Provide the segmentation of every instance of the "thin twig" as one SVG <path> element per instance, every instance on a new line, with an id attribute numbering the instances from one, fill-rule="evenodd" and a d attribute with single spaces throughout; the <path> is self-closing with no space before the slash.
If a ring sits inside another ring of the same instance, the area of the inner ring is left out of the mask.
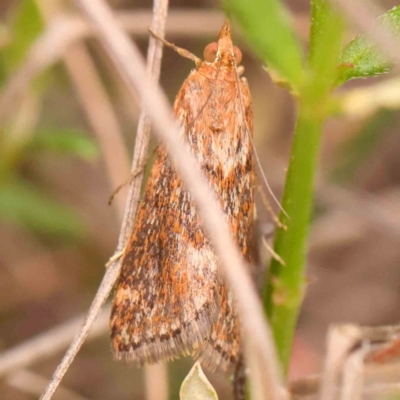
<path id="1" fill-rule="evenodd" d="M 112 103 L 105 89 L 91 56 L 83 43 L 78 43 L 69 48 L 64 54 L 62 58 L 70 78 L 76 91 L 91 127 L 98 140 L 110 182 L 111 189 L 117 187 L 129 174 L 129 160 L 123 140 L 123 135 L 116 115 L 113 108 Z M 61 2 L 49 2 L 45 0 L 37 0 L 38 6 L 45 20 L 49 22 L 55 19 L 60 12 L 65 11 Z M 115 203 L 120 220 L 122 218 L 124 207 L 124 198 L 120 195 Z"/>
<path id="2" fill-rule="evenodd" d="M 146 400 L 167 400 L 169 395 L 168 374 L 167 365 L 164 363 L 158 363 L 160 364 L 150 365 L 146 366 L 145 382 L 145 386 Z"/>
<path id="3" fill-rule="evenodd" d="M 119 249 L 123 248 L 132 229 L 133 222 L 133 218 L 126 218 L 128 212 L 131 217 L 136 214 L 140 196 L 140 190 L 144 172 L 142 167 L 147 155 L 150 136 L 151 124 L 150 120 L 147 114 L 145 107 L 141 112 L 139 120 L 137 134 L 142 136 L 142 140 L 135 145 L 131 171 L 141 171 L 133 177 L 130 187 L 125 214 L 121 230 L 118 247 Z M 160 75 L 162 54 L 163 44 L 150 34 L 147 60 L 146 73 L 152 82 L 158 82 Z M 159 36 L 163 37 L 165 33 L 165 27 L 167 18 L 168 4 L 168 0 L 155 0 L 153 8 L 153 19 L 151 29 L 156 32 Z"/>
<path id="4" fill-rule="evenodd" d="M 22 369 L 16 372 L 10 376 L 6 379 L 6 383 L 11 386 L 20 391 L 36 397 L 40 395 L 43 391 L 47 383 L 47 379 L 40 375 L 27 370 Z M 57 398 L 64 400 L 85 400 L 85 398 L 74 392 L 66 387 L 60 386 Z"/>
<path id="5" fill-rule="evenodd" d="M 355 344 L 359 342 L 362 336 L 360 327 L 353 325 L 338 325 L 330 327 L 328 334 L 327 352 L 321 386 L 320 387 L 320 394 L 319 398 L 322 400 L 333 400 L 335 397 L 335 389 L 338 385 L 341 369 L 342 371 L 343 364 L 351 349 Z"/>
<path id="6" fill-rule="evenodd" d="M 136 191 L 130 190 L 126 202 L 122 224 L 115 255 L 111 258 L 105 274 L 87 315 L 85 322 L 80 332 L 76 335 L 64 357 L 54 373 L 52 378 L 43 395 L 41 400 L 49 400 L 52 396 L 86 338 L 91 327 L 99 312 L 101 307 L 108 296 L 119 275 L 121 267 L 121 261 L 119 254 L 123 249 L 132 223 L 137 209 L 137 201 L 133 200 L 140 197 L 141 177 L 136 177 L 131 184 L 136 186 Z M 135 142 L 134 157 L 132 164 L 132 171 L 137 170 L 137 167 L 143 164 L 146 158 L 146 154 L 144 151 L 148 148 L 149 131 L 143 130 L 143 122 L 147 119 L 144 118 L 142 123 L 138 128 Z M 150 40 L 148 59 L 149 68 L 148 66 L 149 76 L 145 78 L 154 81 L 158 79 L 160 68 L 162 53 L 162 45 L 161 43 Z M 152 29 L 160 34 L 164 33 L 167 13 L 168 1 L 164 0 L 155 0 Z M 155 74 L 157 78 L 153 78 Z"/>
<path id="7" fill-rule="evenodd" d="M 113 189 L 126 179 L 130 172 L 128 155 L 123 140 L 123 134 L 109 97 L 102 83 L 93 61 L 89 53 L 82 43 L 74 46 L 67 52 L 63 58 L 70 78 L 74 86 L 87 118 L 100 146 L 102 156 L 109 179 L 111 190 Z M 121 220 L 123 215 L 125 199 L 124 196 L 118 196 L 115 202 L 118 214 L 119 220 Z"/>
<path id="8" fill-rule="evenodd" d="M 92 35 L 92 31 L 88 24 L 81 18 L 72 16 L 71 17 L 61 16 L 52 21 L 48 28 L 34 43 L 22 64 L 5 84 L 0 96 L 0 120 L 11 113 L 18 103 L 20 97 L 32 80 L 51 66 L 59 61 L 70 46 Z M 211 10 L 174 10 L 169 15 L 167 23 L 167 30 L 170 37 L 176 36 L 209 37 L 214 34 L 220 28 L 223 17 L 222 12 Z M 124 11 L 115 13 L 121 26 L 128 32 L 134 36 L 143 37 L 148 35 L 148 29 L 151 18 L 151 12 L 142 10 L 135 10 L 134 12 Z M 306 31 L 302 28 L 308 19 L 307 15 L 301 14 L 296 17 L 299 33 Z"/>
<path id="9" fill-rule="evenodd" d="M 244 343 L 253 343 L 245 349 L 256 351 L 263 382 L 258 382 L 258 387 L 262 386 L 267 390 L 262 395 L 254 398 L 267 398 L 274 400 L 281 398 L 282 394 L 275 350 L 270 330 L 263 314 L 262 306 L 247 270 L 245 263 L 239 251 L 232 238 L 224 217 L 219 208 L 215 197 L 186 144 L 183 143 L 166 97 L 159 87 L 149 80 L 146 76 L 144 65 L 140 52 L 119 27 L 108 6 L 100 0 L 76 0 L 93 27 L 125 81 L 128 90 L 134 93 L 139 93 L 142 103 L 152 120 L 159 137 L 167 146 L 177 169 L 181 177 L 196 203 L 199 212 L 221 263 L 221 269 L 236 298 L 239 315 L 245 331 Z M 251 375 L 251 383 L 255 376 Z"/>
<path id="10" fill-rule="evenodd" d="M 360 348 L 348 356 L 344 363 L 343 367 L 342 376 L 342 386 L 341 391 L 340 400 L 361 400 L 364 383 L 364 365 L 363 365 L 366 348 Z"/>
<path id="11" fill-rule="evenodd" d="M 134 217 L 139 204 L 141 184 L 143 180 L 144 172 L 143 164 L 147 157 L 149 143 L 151 130 L 151 122 L 146 112 L 146 108 L 142 108 L 140 116 L 137 131 L 137 137 L 141 135 L 141 141 L 136 143 L 134 150 L 133 160 L 131 170 L 136 172 L 131 181 L 123 220 L 117 249 L 122 249 L 125 245 L 132 230 L 134 221 Z M 149 400 L 168 400 L 168 384 L 167 367 L 164 363 L 153 367 L 146 365 L 145 376 L 146 398 Z M 147 57 L 146 73 L 150 80 L 156 83 L 159 79 L 160 75 L 163 44 L 152 36 L 150 36 Z M 168 0 L 155 0 L 153 4 L 153 18 L 151 27 L 159 36 L 164 37 L 168 10 Z"/>
<path id="12" fill-rule="evenodd" d="M 17 102 L 32 80 L 49 67 L 59 61 L 68 49 L 73 45 L 92 34 L 90 26 L 81 18 L 60 16 L 54 19 L 44 33 L 36 40 L 19 68 L 4 85 L 0 97 L 0 120 L 11 113 L 19 102 Z M 219 28 L 223 17 L 220 12 L 208 11 L 204 12 L 196 11 L 175 11 L 169 19 L 169 28 L 173 34 L 190 34 L 194 36 L 209 36 Z M 148 35 L 148 31 L 151 15 L 148 11 L 144 12 L 137 11 L 133 13 L 117 13 L 120 24 L 132 34 L 140 36 Z M 185 18 L 186 24 L 189 19 L 197 21 L 185 26 L 181 23 Z"/>
<path id="13" fill-rule="evenodd" d="M 391 79 L 387 79 L 383 81 L 367 87 L 361 87 L 347 91 L 340 96 L 340 111 L 351 117 L 365 118 L 373 114 L 381 108 L 392 109 L 400 109 L 400 77 L 396 77 Z"/>
<path id="14" fill-rule="evenodd" d="M 17 346 L 0 354 L 0 376 L 3 376 L 19 369 L 28 367 L 33 364 L 49 358 L 62 351 L 70 344 L 76 333 L 80 328 L 85 317 L 82 315 L 36 336 Z M 99 315 L 90 332 L 90 339 L 94 339 L 103 334 L 108 328 L 108 323 L 110 307 L 106 307 Z"/>

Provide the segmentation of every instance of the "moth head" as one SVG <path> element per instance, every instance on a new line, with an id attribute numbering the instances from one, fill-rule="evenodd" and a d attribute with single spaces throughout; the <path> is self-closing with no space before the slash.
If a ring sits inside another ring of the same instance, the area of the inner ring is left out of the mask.
<path id="1" fill-rule="evenodd" d="M 224 65 L 232 65 L 234 64 L 239 65 L 242 59 L 242 54 L 239 48 L 233 45 L 231 35 L 230 23 L 227 19 L 220 31 L 218 38 L 218 42 L 209 43 L 204 50 L 204 57 L 205 61 L 212 63 L 216 62 L 220 62 Z"/>

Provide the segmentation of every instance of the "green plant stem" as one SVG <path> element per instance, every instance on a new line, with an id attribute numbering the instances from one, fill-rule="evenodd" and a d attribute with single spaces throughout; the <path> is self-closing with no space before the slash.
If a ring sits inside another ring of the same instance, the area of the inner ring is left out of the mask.
<path id="1" fill-rule="evenodd" d="M 265 308 L 269 317 L 271 326 L 284 373 L 287 373 L 296 323 L 303 297 L 305 286 L 304 271 L 307 236 L 312 204 L 314 175 L 322 128 L 322 120 L 314 118 L 305 108 L 301 108 L 299 114 L 295 131 L 294 140 L 283 198 L 282 205 L 289 217 L 281 213 L 280 219 L 288 230 L 279 229 L 276 235 L 274 249 L 283 259 L 286 265 L 282 266 L 277 260 L 273 259 L 271 265 L 264 297 Z"/>

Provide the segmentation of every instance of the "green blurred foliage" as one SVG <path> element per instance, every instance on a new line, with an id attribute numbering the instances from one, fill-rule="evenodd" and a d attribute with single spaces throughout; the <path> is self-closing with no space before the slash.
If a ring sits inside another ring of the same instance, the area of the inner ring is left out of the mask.
<path id="1" fill-rule="evenodd" d="M 4 64 L 5 72 L 9 73 L 18 66 L 25 56 L 33 42 L 44 29 L 44 22 L 35 1 L 29 0 L 22 0 L 14 10 L 10 23 L 8 27 L 11 33 L 11 42 L 2 51 L 4 59 Z"/>
<path id="2" fill-rule="evenodd" d="M 18 224 L 40 235 L 46 236 L 52 239 L 56 238 L 65 239 L 78 239 L 84 231 L 84 227 L 80 220 L 74 212 L 68 208 L 50 199 L 43 191 L 24 180 L 16 177 L 7 182 L 1 181 L 0 200 L 0 220 Z"/>
<path id="3" fill-rule="evenodd" d="M 51 129 L 42 130 L 33 136 L 31 141 L 27 145 L 27 151 L 38 153 L 44 151 L 50 151 L 62 155 L 68 155 L 68 154 L 77 156 L 89 162 L 95 161 L 99 155 L 99 149 L 92 139 L 86 136 L 84 132 L 74 129 L 53 128 Z"/>
<path id="4" fill-rule="evenodd" d="M 0 130 L 0 220 L 15 223 L 40 235 L 54 238 L 67 239 L 78 239 L 86 231 L 80 219 L 72 209 L 50 198 L 44 190 L 35 185 L 34 176 L 29 179 L 22 174 L 22 167 L 30 163 L 34 163 L 37 157 L 45 156 L 45 152 L 50 152 L 62 155 L 72 155 L 82 158 L 87 161 L 92 161 L 98 156 L 98 149 L 94 142 L 83 132 L 75 129 L 60 127 L 52 127 L 38 128 L 37 123 L 41 116 L 29 124 L 23 122 L 27 120 L 32 120 L 31 112 L 39 113 L 41 109 L 41 104 L 51 81 L 49 78 L 52 71 L 48 71 L 33 82 L 26 95 L 32 100 L 26 104 L 22 103 L 16 113 L 1 123 Z M 7 45 L 0 48 L 0 85 L 3 85 L 24 60 L 32 45 L 45 28 L 41 14 L 34 0 L 22 0 L 13 8 L 6 28 L 11 39 Z M 13 129 L 22 122 L 23 128 Z"/>

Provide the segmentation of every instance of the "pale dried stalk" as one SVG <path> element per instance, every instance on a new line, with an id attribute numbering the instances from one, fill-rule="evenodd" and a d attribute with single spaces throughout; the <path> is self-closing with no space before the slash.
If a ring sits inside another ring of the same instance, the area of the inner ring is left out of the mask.
<path id="1" fill-rule="evenodd" d="M 360 327 L 353 325 L 336 325 L 338 326 L 333 326 L 329 329 L 327 341 L 327 352 L 321 386 L 319 400 L 334 400 L 335 398 L 336 387 L 338 386 L 340 375 L 344 362 L 352 347 L 359 342 L 362 336 Z"/>
<path id="2" fill-rule="evenodd" d="M 29 84 L 34 78 L 60 60 L 69 47 L 92 35 L 92 31 L 88 25 L 82 18 L 63 15 L 54 20 L 46 30 L 33 45 L 24 61 L 18 69 L 6 83 L 0 95 L 0 120 L 6 115 L 11 113 L 18 103 L 19 98 Z M 224 16 L 220 11 L 210 10 L 181 10 L 171 10 L 167 23 L 168 36 L 212 37 L 220 28 Z M 152 14 L 146 10 L 135 10 L 134 12 L 126 11 L 114 13 L 120 24 L 126 31 L 135 36 L 147 36 Z M 304 26 L 308 23 L 308 14 L 296 15 L 295 23 L 299 34 L 305 42 L 308 38 L 305 34 Z"/>
<path id="3" fill-rule="evenodd" d="M 84 316 L 80 316 L 38 335 L 15 347 L 2 353 L 0 357 L 0 377 L 20 369 L 28 367 L 33 364 L 49 358 L 64 350 L 70 344 L 76 333 L 81 327 L 84 320 Z M 108 330 L 108 323 L 110 307 L 106 307 L 99 315 L 91 330 L 89 338 L 92 340 L 98 337 Z"/>
<path id="4" fill-rule="evenodd" d="M 146 366 L 145 383 L 145 391 L 147 400 L 167 400 L 169 395 L 168 372 L 166 363 L 158 363 L 160 364 L 150 365 Z"/>
<path id="5" fill-rule="evenodd" d="M 183 181 L 193 197 L 221 263 L 221 269 L 237 300 L 238 310 L 245 332 L 245 343 L 250 339 L 253 344 L 248 351 L 256 349 L 259 360 L 259 369 L 263 374 L 263 383 L 257 387 L 265 385 L 266 393 L 260 394 L 257 398 L 268 398 L 273 400 L 281 398 L 281 388 L 275 350 L 269 328 L 264 318 L 262 306 L 247 270 L 245 263 L 231 236 L 230 231 L 218 206 L 216 199 L 187 146 L 181 141 L 177 126 L 167 99 L 162 90 L 147 78 L 142 58 L 139 51 L 120 28 L 109 8 L 102 0 L 76 0 L 92 25 L 116 66 L 125 80 L 128 89 L 133 93 L 139 93 L 144 107 L 152 119 L 155 129 L 160 139 L 166 144 L 174 163 Z"/>
<path id="6" fill-rule="evenodd" d="M 115 256 L 111 258 L 108 267 L 93 301 L 84 324 L 80 332 L 76 335 L 69 348 L 55 372 L 41 399 L 44 400 L 49 400 L 54 393 L 87 336 L 91 327 L 99 312 L 101 307 L 108 296 L 119 275 L 121 267 L 121 261 L 119 253 L 124 247 L 130 225 L 129 219 L 133 219 L 136 213 L 137 203 L 130 198 L 134 195 L 138 198 L 140 194 L 130 190 L 127 198 L 124 215 Z M 166 16 L 168 5 L 168 0 L 155 0 L 156 5 L 154 9 L 158 14 L 153 16 L 152 29 L 162 35 L 165 29 Z M 138 129 L 135 143 L 135 156 L 141 158 L 133 160 L 133 165 L 143 165 L 146 155 L 142 150 L 147 149 L 149 137 L 148 132 Z M 149 53 L 149 63 L 160 65 L 162 53 L 158 48 L 163 45 L 150 40 Z M 135 179 L 136 189 L 140 193 L 141 181 Z M 151 74 L 160 73 L 152 66 L 149 70 Z M 136 149 L 141 149 L 137 154 Z"/>
<path id="7" fill-rule="evenodd" d="M 32 80 L 52 65 L 59 61 L 70 47 L 93 33 L 86 22 L 80 18 L 61 16 L 52 20 L 47 29 L 34 43 L 22 64 L 4 85 L 0 95 L 0 120 L 11 113 L 19 103 L 19 100 Z M 223 17 L 220 12 L 208 11 L 204 12 L 196 11 L 175 11 L 169 19 L 169 29 L 172 34 L 190 34 L 195 36 L 210 35 L 219 29 Z M 151 17 L 151 12 L 135 11 L 135 13 L 124 12 L 117 14 L 120 24 L 132 34 L 142 36 L 147 35 Z M 189 24 L 183 25 L 181 21 L 185 19 L 195 20 L 196 24 Z"/>
<path id="8" fill-rule="evenodd" d="M 400 78 L 396 77 L 391 79 L 386 80 L 367 87 L 362 87 L 347 91 L 340 98 L 341 102 L 340 107 L 342 112 L 351 117 L 365 118 L 373 114 L 381 108 L 394 109 L 400 109 Z"/>
<path id="9" fill-rule="evenodd" d="M 364 381 L 364 358 L 366 351 L 366 349 L 361 348 L 349 355 L 345 362 L 344 362 L 342 374 L 343 376 L 342 382 L 342 387 L 341 391 L 340 400 L 362 400 L 363 396 L 362 396 Z"/>
<path id="10" fill-rule="evenodd" d="M 145 108 L 142 108 L 140 116 L 137 131 L 137 136 L 141 136 L 142 140 L 135 145 L 131 171 L 135 171 L 140 170 L 134 176 L 131 182 L 125 207 L 125 211 L 118 242 L 117 250 L 122 250 L 126 243 L 132 230 L 135 216 L 139 203 L 141 186 L 144 174 L 143 163 L 147 156 L 151 130 L 151 122 L 147 115 Z M 167 367 L 165 363 L 155 366 L 146 366 L 145 375 L 145 380 L 146 398 L 149 400 L 167 400 L 169 391 L 168 386 L 168 380 Z M 160 75 L 163 44 L 150 35 L 147 57 L 146 73 L 150 80 L 156 83 L 159 79 Z M 151 28 L 155 30 L 161 37 L 164 37 L 168 10 L 168 0 L 155 0 L 153 4 L 153 18 Z"/>
<path id="11" fill-rule="evenodd" d="M 129 161 L 125 146 L 123 142 L 123 135 L 111 101 L 102 83 L 94 63 L 88 51 L 83 43 L 78 43 L 71 47 L 64 54 L 62 58 L 75 90 L 78 96 L 89 123 L 100 145 L 101 151 L 112 188 L 117 187 L 120 183 L 124 181 L 129 174 Z M 61 1 L 37 0 L 38 6 L 45 20 L 49 22 L 53 20 L 65 10 Z M 115 203 L 120 218 L 122 219 L 124 207 L 124 198 L 120 195 Z"/>
<path id="12" fill-rule="evenodd" d="M 125 214 L 122 226 L 117 249 L 122 250 L 132 229 L 134 218 L 127 218 L 127 214 L 134 217 L 138 206 L 140 195 L 140 190 L 143 177 L 143 170 L 135 175 L 131 183 L 129 194 L 126 205 Z M 143 163 L 146 158 L 150 136 L 151 124 L 145 108 L 143 108 L 139 120 L 137 134 L 141 134 L 143 138 L 140 142 L 135 145 L 131 171 L 136 171 L 143 167 Z M 152 82 L 158 82 L 160 75 L 162 54 L 163 44 L 150 35 L 148 51 L 146 71 L 147 75 Z M 165 26 L 167 18 L 168 4 L 168 0 L 161 1 L 157 0 L 154 2 L 153 13 L 154 17 L 150 28 L 163 37 L 165 32 Z"/>
<path id="13" fill-rule="evenodd" d="M 108 176 L 111 188 L 110 192 L 127 179 L 130 172 L 128 155 L 123 140 L 123 134 L 109 97 L 102 83 L 93 61 L 87 50 L 83 44 L 74 45 L 63 57 L 70 78 L 80 100 L 83 109 L 100 146 L 102 156 Z M 115 199 L 114 204 L 117 210 L 119 222 L 123 215 L 125 200 L 124 196 L 119 195 Z"/>
<path id="14" fill-rule="evenodd" d="M 27 370 L 22 369 L 16 372 L 7 378 L 6 381 L 7 384 L 24 393 L 35 396 L 39 396 L 43 391 L 47 383 L 47 379 L 40 375 Z M 73 391 L 60 385 L 57 398 L 61 400 L 87 400 Z"/>

